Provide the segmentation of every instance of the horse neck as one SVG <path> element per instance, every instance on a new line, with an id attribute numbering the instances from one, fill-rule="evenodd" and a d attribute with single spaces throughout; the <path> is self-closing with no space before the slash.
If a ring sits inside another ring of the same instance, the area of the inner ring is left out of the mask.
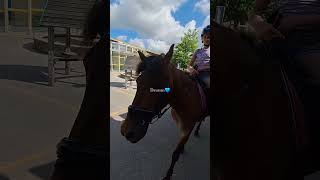
<path id="1" fill-rule="evenodd" d="M 107 82 L 107 77 L 108 73 L 107 65 L 105 61 L 105 52 L 107 51 L 105 43 L 101 41 L 93 47 L 90 55 L 88 55 L 88 67 L 86 68 L 88 77 L 87 79 L 87 83 L 85 92 L 81 107 L 74 124 L 70 133 L 69 138 L 75 138 L 85 143 L 97 145 L 105 145 L 108 143 L 107 124 L 106 116 L 107 114 L 107 87 L 104 82 Z"/>
<path id="2" fill-rule="evenodd" d="M 190 88 L 191 90 L 193 86 L 196 86 L 196 82 L 195 82 L 192 80 L 190 78 L 186 73 L 176 68 L 172 65 L 169 66 L 170 76 L 170 83 L 172 87 L 172 93 L 169 99 L 169 104 L 175 109 L 179 109 L 181 106 L 182 108 L 181 104 L 185 104 L 186 100 L 186 99 L 190 93 L 189 94 Z"/>

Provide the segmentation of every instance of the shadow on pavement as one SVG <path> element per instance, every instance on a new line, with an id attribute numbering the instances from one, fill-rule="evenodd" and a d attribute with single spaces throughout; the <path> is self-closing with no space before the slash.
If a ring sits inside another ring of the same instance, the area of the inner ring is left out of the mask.
<path id="1" fill-rule="evenodd" d="M 8 177 L 2 174 L 0 174 L 0 180 L 10 180 Z"/>
<path id="2" fill-rule="evenodd" d="M 50 174 L 51 175 L 55 162 L 55 161 L 48 163 L 38 166 L 31 168 L 29 170 L 32 174 L 44 180 L 50 179 L 49 178 Z"/>
<path id="3" fill-rule="evenodd" d="M 28 43 L 23 44 L 23 46 L 22 47 L 27 50 L 31 52 L 40 54 L 44 54 L 44 55 L 48 53 L 46 53 L 38 51 L 34 48 L 34 43 L 32 42 Z"/>
<path id="4" fill-rule="evenodd" d="M 20 81 L 37 84 L 42 85 L 46 85 L 43 83 L 47 83 L 48 76 L 47 75 L 47 67 L 39 66 L 16 65 L 0 65 L 0 79 L 3 79 Z"/>
<path id="5" fill-rule="evenodd" d="M 38 66 L 18 65 L 0 65 L 0 79 L 14 80 L 19 81 L 31 83 L 39 85 L 43 85 L 47 86 L 48 82 L 48 77 L 47 72 L 48 74 L 48 68 L 43 66 Z M 80 75 L 72 75 L 62 76 L 56 77 L 56 81 L 59 82 L 63 82 L 61 79 L 75 78 L 80 77 L 85 77 L 85 73 Z M 84 87 L 83 84 L 72 83 L 68 82 L 64 82 L 65 83 L 73 84 L 76 87 Z M 64 68 L 56 68 L 56 71 L 60 71 L 65 69 Z"/>
<path id="6" fill-rule="evenodd" d="M 128 113 L 125 113 L 118 115 L 124 119 L 126 118 L 127 114 Z"/>
<path id="7" fill-rule="evenodd" d="M 125 83 L 123 82 L 110 82 L 110 86 L 115 87 L 124 88 L 125 87 Z"/>

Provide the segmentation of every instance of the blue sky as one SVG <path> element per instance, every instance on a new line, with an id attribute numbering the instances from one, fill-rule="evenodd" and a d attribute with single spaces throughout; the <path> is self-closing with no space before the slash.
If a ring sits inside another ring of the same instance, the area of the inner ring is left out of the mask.
<path id="1" fill-rule="evenodd" d="M 140 0 L 111 0 L 110 11 L 111 25 L 111 37 L 125 41 L 138 46 L 159 52 L 163 52 L 169 47 L 171 43 L 178 43 L 184 32 L 188 29 L 196 29 L 200 30 L 209 23 L 209 0 Z"/>

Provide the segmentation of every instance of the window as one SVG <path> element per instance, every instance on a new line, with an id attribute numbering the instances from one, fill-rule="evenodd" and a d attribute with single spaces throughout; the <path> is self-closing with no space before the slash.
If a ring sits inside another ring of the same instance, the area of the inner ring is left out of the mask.
<path id="1" fill-rule="evenodd" d="M 119 49 L 119 45 L 114 43 L 112 43 L 112 47 L 111 45 L 112 50 L 118 50 Z"/>
<path id="2" fill-rule="evenodd" d="M 126 46 L 124 45 L 120 45 L 120 51 L 122 52 L 126 52 Z"/>

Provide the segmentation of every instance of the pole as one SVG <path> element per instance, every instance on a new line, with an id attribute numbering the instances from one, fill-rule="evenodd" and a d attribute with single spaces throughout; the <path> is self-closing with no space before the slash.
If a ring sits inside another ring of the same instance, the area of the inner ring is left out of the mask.
<path id="1" fill-rule="evenodd" d="M 4 0 L 4 24 L 5 28 L 4 31 L 7 32 L 9 31 L 9 26 L 8 28 L 9 24 L 9 20 L 8 5 L 8 0 Z"/>
<path id="2" fill-rule="evenodd" d="M 52 26 L 48 27 L 48 80 L 49 86 L 54 86 L 55 80 L 55 70 L 54 50 L 54 27 L 50 27 Z"/>
<path id="3" fill-rule="evenodd" d="M 28 25 L 29 33 L 31 36 L 32 32 L 32 0 L 28 0 Z"/>
<path id="4" fill-rule="evenodd" d="M 71 53 L 71 28 L 69 27 L 67 28 L 66 29 L 66 38 L 65 36 L 66 46 L 65 53 L 67 54 Z M 70 74 L 71 70 L 71 63 L 70 61 L 66 61 L 65 64 L 65 72 L 68 76 Z"/>

